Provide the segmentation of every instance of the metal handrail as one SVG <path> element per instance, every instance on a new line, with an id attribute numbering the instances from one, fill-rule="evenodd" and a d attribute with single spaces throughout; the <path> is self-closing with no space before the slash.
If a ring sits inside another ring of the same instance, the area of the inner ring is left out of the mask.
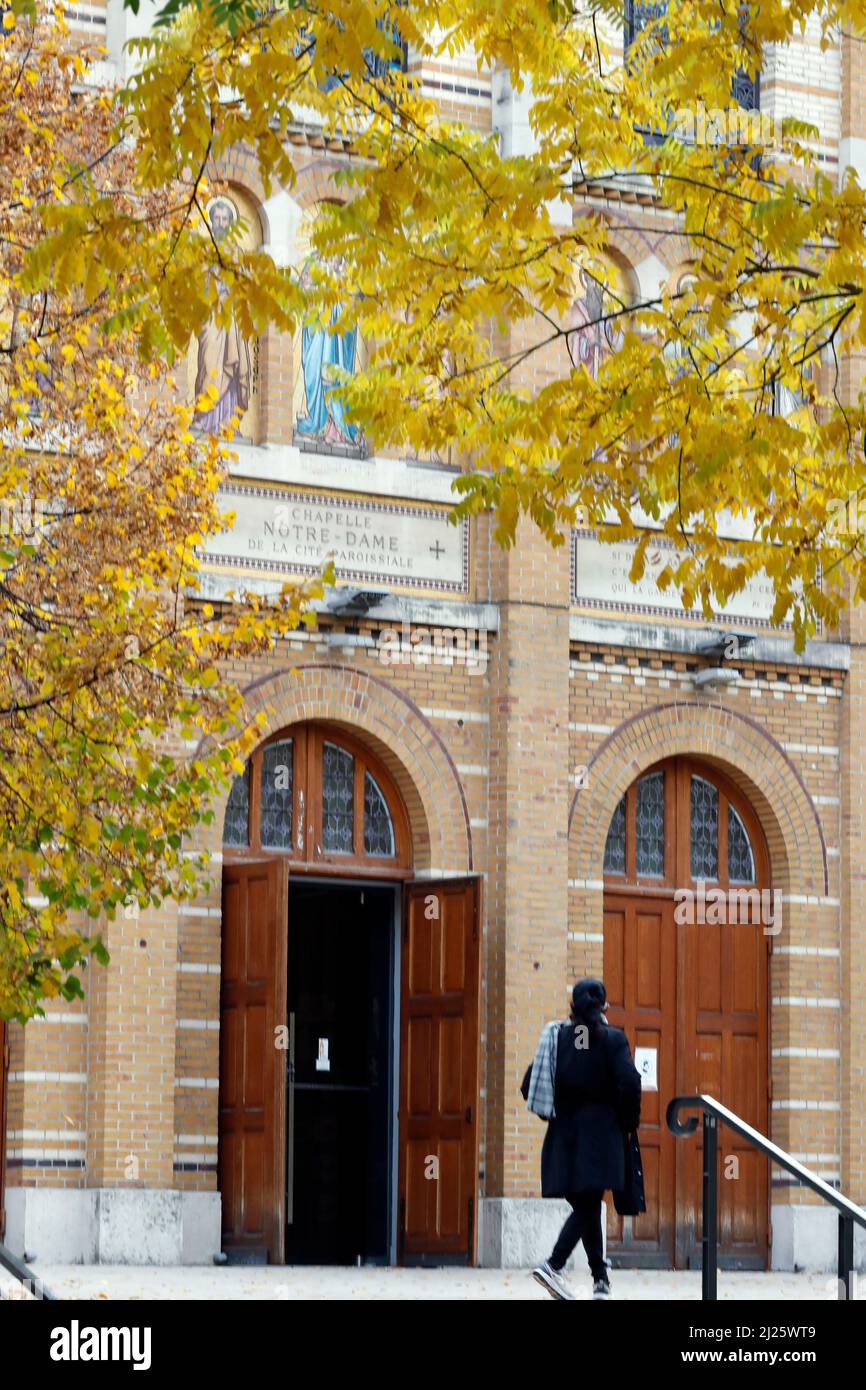
<path id="1" fill-rule="evenodd" d="M 693 1115 L 680 1120 L 680 1111 L 697 1108 L 703 1112 L 702 1290 L 702 1300 L 709 1301 L 717 1300 L 718 1205 L 718 1123 L 724 1123 L 781 1168 L 794 1176 L 838 1211 L 838 1260 L 839 1300 L 854 1298 L 854 1223 L 866 1228 L 866 1211 L 836 1190 L 712 1097 L 704 1095 L 675 1096 L 666 1107 L 666 1124 L 676 1137 L 685 1137 L 697 1131 L 698 1119 Z"/>
<path id="2" fill-rule="evenodd" d="M 10 1272 L 23 1285 L 28 1285 L 34 1298 L 52 1301 L 59 1301 L 57 1296 L 48 1289 L 37 1275 L 21 1260 L 10 1251 L 4 1244 L 0 1241 L 0 1265 Z"/>

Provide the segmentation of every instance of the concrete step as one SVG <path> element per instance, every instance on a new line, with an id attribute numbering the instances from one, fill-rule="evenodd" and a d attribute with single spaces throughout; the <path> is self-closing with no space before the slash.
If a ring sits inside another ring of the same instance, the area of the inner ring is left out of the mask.
<path id="1" fill-rule="evenodd" d="M 215 1300 L 395 1300 L 418 1301 L 447 1300 L 547 1300 L 548 1296 L 527 1271 L 490 1269 L 407 1269 L 372 1267 L 233 1267 L 41 1266 L 36 1260 L 33 1270 L 55 1294 L 72 1299 Z M 729 1301 L 836 1301 L 837 1280 L 832 1273 L 723 1273 L 719 1274 L 719 1299 Z M 700 1272 L 614 1270 L 611 1277 L 616 1300 L 700 1301 Z M 591 1299 L 590 1274 L 579 1271 L 570 1278 L 577 1300 Z M 16 1296 L 18 1288 L 14 1280 L 0 1272 L 0 1297 Z M 855 1297 L 866 1299 L 866 1276 L 860 1276 L 855 1286 Z"/>

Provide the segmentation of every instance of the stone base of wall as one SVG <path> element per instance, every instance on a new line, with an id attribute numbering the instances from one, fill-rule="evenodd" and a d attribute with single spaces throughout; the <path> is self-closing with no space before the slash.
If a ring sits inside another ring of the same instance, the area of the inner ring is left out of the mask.
<path id="1" fill-rule="evenodd" d="M 11 1188 L 6 1193 L 7 1225 L 6 1242 L 15 1254 L 32 1258 L 39 1265 L 92 1263 L 142 1265 L 210 1264 L 221 1247 L 221 1204 L 219 1194 L 159 1189 L 83 1189 Z"/>
<path id="2" fill-rule="evenodd" d="M 771 1209 L 772 1233 L 772 1269 L 783 1271 L 799 1270 L 836 1272 L 838 1255 L 838 1217 L 836 1211 L 828 1206 L 798 1206 L 774 1204 Z M 854 1235 L 855 1268 L 860 1271 L 866 1271 L 866 1230 L 855 1226 Z"/>
<path id="3" fill-rule="evenodd" d="M 561 1225 L 569 1211 L 567 1203 L 536 1198 L 487 1198 L 480 1201 L 479 1264 L 485 1267 L 530 1268 L 549 1255 Z M 837 1266 L 837 1214 L 831 1208 L 774 1204 L 772 1208 L 772 1270 L 835 1273 Z M 855 1228 L 855 1265 L 858 1270 L 866 1272 L 866 1230 Z M 586 1269 L 585 1257 L 581 1246 L 567 1267 L 578 1273 Z"/>
<path id="4" fill-rule="evenodd" d="M 480 1201 L 478 1261 L 482 1267 L 531 1268 L 550 1255 L 563 1222 L 571 1211 L 566 1201 L 536 1198 L 487 1198 Z M 588 1272 L 583 1247 L 579 1248 L 566 1267 L 571 1270 Z M 604 1206 L 602 1227 L 605 1231 Z"/>

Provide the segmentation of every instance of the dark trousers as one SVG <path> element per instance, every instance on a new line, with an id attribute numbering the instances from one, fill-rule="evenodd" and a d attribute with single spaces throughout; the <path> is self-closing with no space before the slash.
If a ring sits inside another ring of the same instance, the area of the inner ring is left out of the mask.
<path id="1" fill-rule="evenodd" d="M 606 1268 L 603 1257 L 603 1244 L 601 1224 L 601 1207 L 603 1191 L 589 1190 L 567 1195 L 567 1199 L 572 1209 L 571 1215 L 566 1219 L 548 1263 L 556 1270 L 562 1270 L 578 1242 L 582 1240 L 593 1279 L 607 1278 Z"/>

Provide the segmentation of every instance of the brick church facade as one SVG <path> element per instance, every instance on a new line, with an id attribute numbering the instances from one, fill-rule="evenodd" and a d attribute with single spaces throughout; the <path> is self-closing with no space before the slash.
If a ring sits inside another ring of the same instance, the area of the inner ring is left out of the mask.
<path id="1" fill-rule="evenodd" d="M 329 437 L 310 427 L 300 341 L 268 331 L 251 354 L 253 400 L 228 489 L 237 535 L 206 560 L 206 596 L 213 601 L 238 582 L 265 587 L 312 562 L 302 548 L 341 546 L 340 586 L 321 606 L 318 625 L 233 674 L 266 724 L 261 748 L 200 841 L 214 868 L 210 897 L 101 925 L 112 962 L 88 975 L 82 1004 L 49 1003 L 45 1018 L 6 1027 L 4 1208 L 6 1243 L 43 1261 L 208 1262 L 213 1259 L 447 1261 L 524 1265 L 543 1255 L 559 1209 L 539 1199 L 540 1125 L 517 1091 L 544 1021 L 565 1015 L 569 985 L 584 973 L 606 979 L 613 1020 L 648 1061 L 642 1128 L 649 1201 L 646 1217 L 608 1226 L 608 1245 L 624 1263 L 687 1267 L 700 1245 L 698 1144 L 666 1132 L 664 1106 L 673 1094 L 709 1092 L 857 1202 L 866 1203 L 866 752 L 866 622 L 861 607 L 796 655 L 790 631 L 772 628 L 759 590 L 713 623 L 673 608 L 649 580 L 627 585 L 628 547 L 602 547 L 587 534 L 554 551 L 525 523 L 512 550 L 495 547 L 486 515 L 455 529 L 444 524 L 459 462 L 382 457 L 334 425 Z M 722 1134 L 721 1254 L 734 1267 L 833 1268 L 836 1215 Z M 866 168 L 866 57 L 844 39 L 824 53 L 810 34 L 761 74 L 762 112 L 816 111 L 824 169 Z M 297 264 L 304 220 L 351 154 L 302 125 L 290 131 L 298 183 L 266 199 L 243 150 L 222 171 L 229 201 L 253 212 L 260 239 L 279 262 Z M 577 194 L 617 220 L 617 268 L 637 292 L 679 273 L 689 256 L 647 194 L 597 185 Z M 448 114 L 501 133 L 504 150 L 528 148 L 527 111 L 504 77 L 456 60 L 417 73 Z M 675 889 L 701 881 L 758 895 L 736 925 L 675 920 Z M 134 19 L 109 0 L 106 40 L 115 63 Z M 753 909 L 765 889 L 778 907 L 771 923 Z M 97 31 L 106 14 L 94 3 L 86 16 Z M 849 391 L 862 364 L 844 363 Z"/>

